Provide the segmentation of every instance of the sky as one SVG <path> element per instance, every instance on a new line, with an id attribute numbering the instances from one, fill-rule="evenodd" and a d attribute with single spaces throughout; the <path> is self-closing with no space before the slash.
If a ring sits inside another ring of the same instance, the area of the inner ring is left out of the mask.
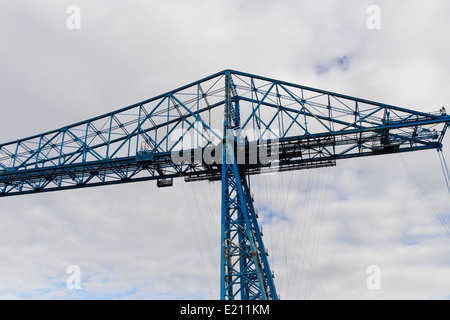
<path id="1" fill-rule="evenodd" d="M 449 103 L 450 3 L 444 0 L 417 1 L 365 1 L 358 0 L 322 1 L 211 0 L 117 1 L 16 0 L 0 2 L 0 28 L 2 43 L 0 47 L 0 141 L 5 142 L 44 132 L 115 110 L 158 95 L 225 69 L 232 69 L 426 112 L 435 112 Z M 450 199 L 436 150 L 340 161 L 336 167 L 252 177 L 251 183 L 280 299 L 450 299 Z M 220 223 L 220 183 L 188 183 L 175 179 L 174 187 L 158 189 L 153 182 L 140 183 L 4 198 L 0 202 L 0 299 L 219 299 Z M 74 288 L 67 284 L 73 279 L 72 265 L 77 267 L 80 285 Z M 79 28 L 73 28 L 73 4 L 79 8 Z M 379 273 L 379 287 L 371 287 L 373 265 Z M 379 9 L 379 25 L 372 29 L 373 6 Z M 450 158 L 447 135 L 442 149 L 445 157 Z"/>

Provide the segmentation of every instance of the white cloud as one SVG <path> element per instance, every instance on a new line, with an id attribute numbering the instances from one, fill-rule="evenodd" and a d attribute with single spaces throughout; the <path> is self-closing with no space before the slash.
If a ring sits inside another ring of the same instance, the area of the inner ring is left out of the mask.
<path id="1" fill-rule="evenodd" d="M 444 1 L 378 1 L 382 16 L 382 30 L 368 30 L 366 25 L 368 1 L 298 1 L 188 1 L 107 2 L 78 1 L 82 21 L 80 30 L 68 30 L 66 9 L 72 1 L 60 1 L 56 4 L 23 0 L 1 5 L 0 29 L 4 30 L 2 38 L 0 86 L 0 140 L 4 142 L 53 129 L 113 110 L 159 94 L 226 68 L 230 68 L 365 98 L 426 111 L 435 111 L 449 101 L 448 35 L 442 31 L 450 28 L 446 14 L 449 4 Z M 437 156 L 433 150 L 403 155 L 432 200 L 426 201 L 397 155 L 342 161 L 334 168 L 252 178 L 252 188 L 258 205 L 278 289 L 282 298 L 354 299 L 447 298 L 449 283 L 449 235 L 439 222 L 431 204 L 448 220 L 448 195 Z M 220 184 L 188 184 L 176 179 L 174 188 L 158 189 L 152 182 L 0 199 L 0 298 L 55 298 L 158 299 L 197 298 L 216 299 L 219 292 Z M 67 266 L 80 265 L 82 290 L 70 291 L 65 286 Z M 369 290 L 366 286 L 367 266 L 380 265 L 382 273 L 382 290 Z M 317 66 L 327 66 L 327 72 L 317 73 Z"/>

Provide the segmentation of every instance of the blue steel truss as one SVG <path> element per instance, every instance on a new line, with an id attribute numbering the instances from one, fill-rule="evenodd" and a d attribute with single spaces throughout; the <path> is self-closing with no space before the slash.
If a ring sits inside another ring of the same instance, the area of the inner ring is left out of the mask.
<path id="1" fill-rule="evenodd" d="M 238 298 L 243 300 L 268 299 L 278 299 L 276 292 L 272 275 L 257 220 L 250 191 L 245 176 L 245 161 L 239 163 L 235 148 L 236 132 L 239 127 L 239 122 L 237 102 L 233 101 L 231 89 L 233 85 L 230 72 L 226 70 L 225 81 L 225 112 L 224 123 L 225 141 L 222 145 L 222 194 L 221 271 L 221 295 L 222 299 L 234 300 Z"/>
<path id="2" fill-rule="evenodd" d="M 184 177 L 185 181 L 208 180 L 222 180 L 222 204 L 221 299 L 278 299 L 246 179 L 251 175 L 273 170 L 280 171 L 304 169 L 335 165 L 338 159 L 442 148 L 442 141 L 450 120 L 444 109 L 435 112 L 427 113 L 394 106 L 231 70 L 225 70 L 200 80 L 166 93 L 107 114 L 51 131 L 0 145 L 0 197 L 150 180 L 157 180 L 158 187 L 172 186 L 173 178 Z M 269 161 L 263 161 L 257 156 L 266 157 Z"/>

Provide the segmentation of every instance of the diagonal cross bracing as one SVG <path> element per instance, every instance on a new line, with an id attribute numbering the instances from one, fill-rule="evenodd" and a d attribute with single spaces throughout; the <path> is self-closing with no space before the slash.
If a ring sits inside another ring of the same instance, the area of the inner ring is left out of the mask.
<path id="1" fill-rule="evenodd" d="M 442 143 L 450 118 L 444 111 L 428 113 L 395 106 L 232 70 L 225 70 L 179 88 L 118 110 L 61 128 L 26 138 L 0 144 L 0 197 L 143 181 L 156 180 L 158 186 L 171 186 L 173 178 L 184 177 L 185 181 L 209 180 L 222 182 L 221 299 L 278 299 L 247 181 L 249 176 L 265 172 L 308 169 L 336 165 L 336 160 L 392 153 L 442 148 Z"/>

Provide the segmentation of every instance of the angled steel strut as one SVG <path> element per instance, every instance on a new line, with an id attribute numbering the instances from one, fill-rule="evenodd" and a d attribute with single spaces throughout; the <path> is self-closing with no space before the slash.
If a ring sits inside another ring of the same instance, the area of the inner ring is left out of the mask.
<path id="1" fill-rule="evenodd" d="M 239 297 L 243 300 L 267 299 L 278 299 L 268 261 L 257 220 L 255 211 L 245 176 L 245 161 L 239 164 L 235 148 L 235 132 L 239 127 L 236 109 L 232 104 L 230 94 L 232 85 L 230 71 L 225 72 L 225 119 L 224 123 L 225 141 L 222 146 L 222 221 L 221 244 L 222 248 L 221 255 L 221 298 L 233 300 Z"/>
<path id="2" fill-rule="evenodd" d="M 0 197 L 153 180 L 157 180 L 157 187 L 171 187 L 175 178 L 184 177 L 185 181 L 222 181 L 221 299 L 278 299 L 258 223 L 247 179 L 252 175 L 273 171 L 283 171 L 332 166 L 340 159 L 431 149 L 441 150 L 443 138 L 450 120 L 444 109 L 430 113 L 421 112 L 232 70 L 225 70 L 161 95 L 97 117 L 23 139 L 0 144 Z"/>

